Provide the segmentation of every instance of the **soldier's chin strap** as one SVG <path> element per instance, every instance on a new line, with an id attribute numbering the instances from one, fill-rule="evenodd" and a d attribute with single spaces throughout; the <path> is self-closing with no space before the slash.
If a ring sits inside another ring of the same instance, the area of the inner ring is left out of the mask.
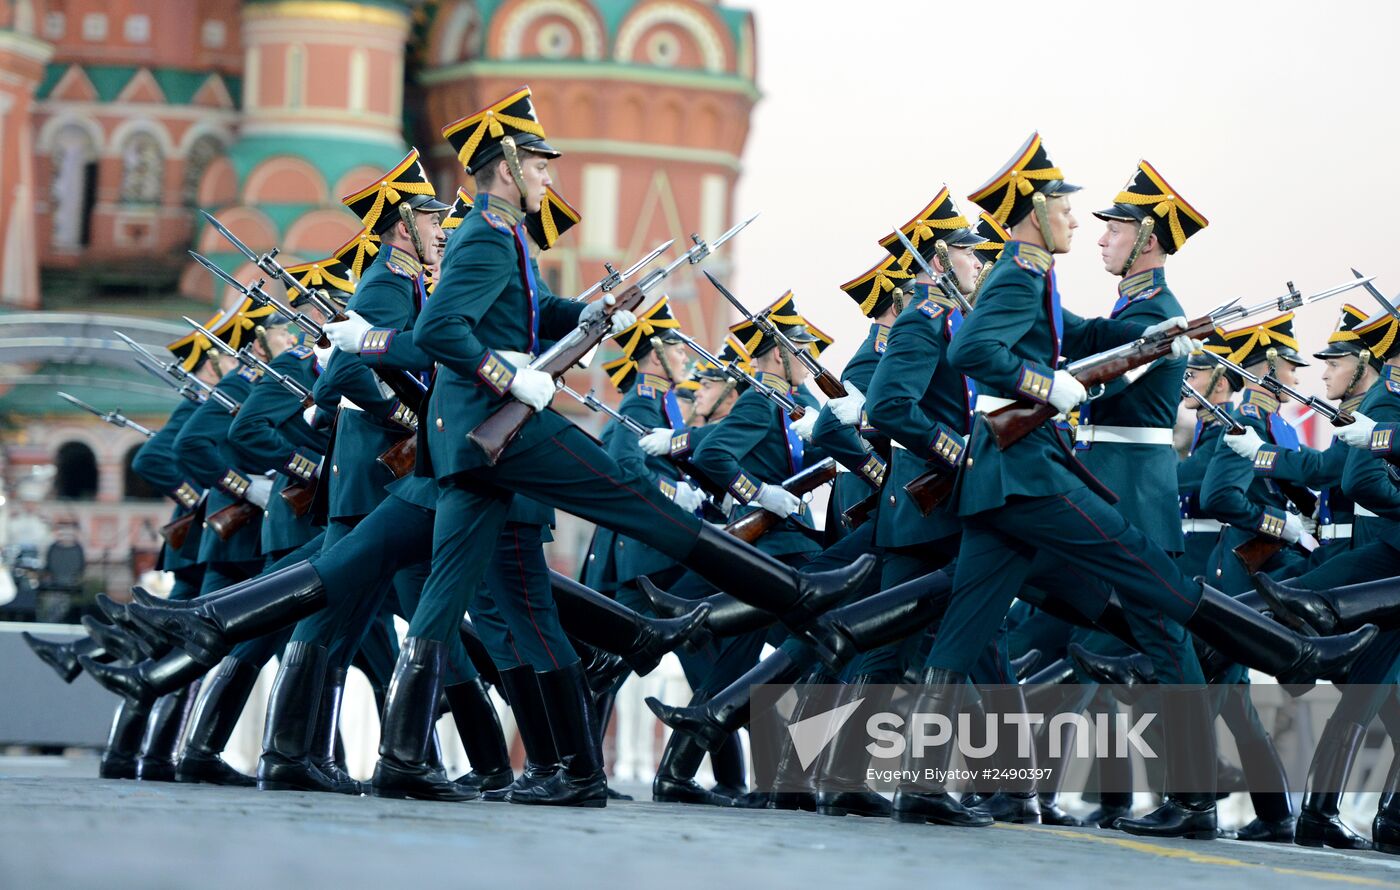
<path id="1" fill-rule="evenodd" d="M 274 357 L 267 339 L 267 332 L 265 327 L 261 325 L 254 325 L 254 336 L 257 342 L 261 347 L 266 357 L 269 361 Z"/>
<path id="2" fill-rule="evenodd" d="M 951 261 L 950 255 L 945 241 L 938 239 L 935 243 L 935 253 L 946 274 L 951 278 L 960 293 L 966 295 L 967 292 L 956 271 Z M 950 299 L 954 295 L 949 295 Z"/>
<path id="3" fill-rule="evenodd" d="M 416 221 L 415 211 L 404 202 L 397 203 L 398 215 L 407 228 L 419 263 L 427 264 L 425 248 Z"/>
<path id="4" fill-rule="evenodd" d="M 1048 200 L 1042 192 L 1036 191 L 1032 196 L 1032 206 L 1046 250 L 1053 254 L 1056 250 L 1048 212 Z"/>
<path id="5" fill-rule="evenodd" d="M 981 268 L 971 294 L 968 295 L 969 304 L 975 306 L 983 284 L 992 268 L 995 264 L 995 260 L 984 264 Z"/>
<path id="6" fill-rule="evenodd" d="M 731 378 L 726 380 L 725 384 L 721 392 L 714 402 L 709 411 L 701 416 L 707 424 L 711 422 L 714 414 L 728 397 L 736 388 L 738 384 Z M 692 412 L 692 420 L 694 416 L 694 412 Z"/>
<path id="7" fill-rule="evenodd" d="M 905 305 L 903 297 L 904 293 L 903 289 L 899 287 L 895 287 L 891 293 L 891 300 L 896 316 L 902 313 Z"/>
<path id="8" fill-rule="evenodd" d="M 1126 277 L 1144 249 L 1155 228 L 1155 218 L 1149 215 L 1140 223 L 1134 244 L 1119 274 L 1120 277 Z"/>
<path id="9" fill-rule="evenodd" d="M 214 369 L 215 372 L 221 379 L 224 374 L 218 356 L 219 355 L 211 350 L 206 353 L 206 359 Z"/>
<path id="10" fill-rule="evenodd" d="M 1351 380 L 1343 393 L 1342 400 L 1352 397 L 1354 389 L 1361 379 L 1371 359 L 1371 353 L 1369 349 L 1363 347 L 1358 356 L 1359 359 L 1357 367 L 1352 376 Z"/>
<path id="11" fill-rule="evenodd" d="M 520 196 L 519 205 L 522 213 L 528 213 L 527 200 L 527 189 L 522 168 L 519 157 L 519 151 L 513 136 L 505 136 L 502 140 L 503 151 L 511 177 L 518 190 Z"/>
<path id="12" fill-rule="evenodd" d="M 652 336 L 649 341 L 664 375 L 673 387 L 677 385 L 678 379 L 670 366 L 670 364 L 662 348 L 664 342 L 660 337 Z"/>

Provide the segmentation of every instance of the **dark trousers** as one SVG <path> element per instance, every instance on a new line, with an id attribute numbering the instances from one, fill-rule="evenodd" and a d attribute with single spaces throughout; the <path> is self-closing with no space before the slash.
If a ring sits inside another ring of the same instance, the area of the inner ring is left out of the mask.
<path id="1" fill-rule="evenodd" d="M 1152 658 L 1161 682 L 1189 684 L 1205 682 L 1194 653 L 1173 639 L 1169 622 L 1184 624 L 1194 613 L 1201 596 L 1200 586 L 1182 574 L 1170 557 L 1125 520 L 1120 513 L 1099 496 L 1082 487 L 1061 495 L 1014 499 L 1002 507 L 967 517 L 955 572 L 953 596 L 925 665 L 967 673 L 1003 628 L 1008 608 L 1031 574 L 1037 553 L 1043 552 L 1096 576 L 1118 593 L 1145 653 Z"/>
<path id="2" fill-rule="evenodd" d="M 690 556 L 702 522 L 679 508 L 651 481 L 634 472 L 623 471 L 586 433 L 549 411 L 529 421 L 549 426 L 528 445 L 519 442 L 508 448 L 496 465 L 439 480 L 438 522 L 434 525 L 432 571 L 408 631 L 411 636 L 439 640 L 451 639 L 469 603 L 483 581 L 509 509 L 510 497 L 506 492 L 518 492 L 546 504 L 643 541 L 679 561 Z"/>
<path id="3" fill-rule="evenodd" d="M 551 671 L 570 665 L 579 659 L 563 629 L 552 593 L 549 567 L 544 555 L 542 527 L 534 524 L 509 522 L 502 529 L 484 581 L 468 605 L 468 610 L 485 646 L 499 670 L 527 664 L 537 671 Z"/>

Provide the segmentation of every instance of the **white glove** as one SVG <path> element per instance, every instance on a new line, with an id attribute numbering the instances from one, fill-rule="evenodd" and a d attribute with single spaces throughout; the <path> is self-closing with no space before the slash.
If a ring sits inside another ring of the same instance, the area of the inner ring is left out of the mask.
<path id="1" fill-rule="evenodd" d="M 799 437 L 803 442 L 810 442 L 813 429 L 818 418 L 818 413 L 813 410 L 807 410 L 799 420 L 790 422 L 790 427 Z"/>
<path id="2" fill-rule="evenodd" d="M 521 365 L 516 370 L 508 391 L 511 396 L 524 403 L 536 411 L 544 411 L 550 404 L 556 391 L 555 379 L 547 372 L 532 369 Z"/>
<path id="3" fill-rule="evenodd" d="M 1262 439 L 1254 429 L 1247 427 L 1243 433 L 1236 435 L 1223 435 L 1222 440 L 1230 449 L 1243 458 L 1253 462 L 1260 448 L 1265 444 Z"/>
<path id="4" fill-rule="evenodd" d="M 668 428 L 653 428 L 651 432 L 639 438 L 639 445 L 644 453 L 650 456 L 664 456 L 670 454 L 670 445 L 673 434 L 672 430 Z"/>
<path id="5" fill-rule="evenodd" d="M 780 486 L 764 483 L 753 500 L 763 509 L 784 517 L 797 512 L 801 507 L 802 502 L 800 498 Z"/>
<path id="6" fill-rule="evenodd" d="M 1178 358 L 1187 357 L 1203 348 L 1203 341 L 1193 339 L 1182 334 L 1172 339 L 1171 350 L 1172 356 Z M 1184 330 L 1188 324 L 1187 318 L 1183 316 L 1177 316 L 1146 328 L 1142 333 L 1145 338 L 1175 330 Z"/>
<path id="7" fill-rule="evenodd" d="M 1064 415 L 1089 398 L 1086 388 L 1068 371 L 1062 369 L 1055 371 L 1052 386 L 1048 398 L 1049 403 Z"/>
<path id="8" fill-rule="evenodd" d="M 304 422 L 309 426 L 314 426 L 316 416 L 318 409 L 317 405 L 313 405 L 305 409 L 302 414 Z"/>
<path id="9" fill-rule="evenodd" d="M 582 312 L 579 318 L 580 324 L 585 324 L 602 317 L 607 308 L 615 304 L 615 297 L 608 293 L 602 299 L 589 303 Z M 636 315 L 629 310 L 618 310 L 612 314 L 609 335 L 614 336 L 636 323 Z"/>
<path id="10" fill-rule="evenodd" d="M 258 476 L 252 478 L 244 495 L 246 500 L 265 510 L 269 502 L 273 484 L 271 480 L 265 477 Z"/>
<path id="11" fill-rule="evenodd" d="M 705 495 L 698 487 L 680 480 L 676 485 L 676 490 L 673 500 L 680 508 L 689 513 L 695 512 L 705 500 Z"/>
<path id="12" fill-rule="evenodd" d="M 321 369 L 324 370 L 334 350 L 334 346 L 322 347 L 313 342 L 312 346 L 316 362 Z"/>
<path id="13" fill-rule="evenodd" d="M 864 395 L 849 382 L 844 385 L 849 395 L 829 400 L 826 404 L 840 423 L 846 426 L 856 426 L 859 422 L 866 400 Z"/>
<path id="14" fill-rule="evenodd" d="M 323 331 L 334 347 L 338 348 L 345 352 L 357 354 L 361 351 L 361 345 L 365 336 L 373 327 L 370 323 L 353 310 L 346 312 L 347 317 L 345 321 L 337 322 L 329 322 L 324 325 Z"/>
<path id="15" fill-rule="evenodd" d="M 1352 412 L 1355 419 L 1354 423 L 1334 429 L 1334 437 L 1353 447 L 1368 447 L 1371 436 L 1376 426 L 1376 421 L 1359 412 Z"/>
<path id="16" fill-rule="evenodd" d="M 1286 515 L 1285 525 L 1280 536 L 1286 543 L 1292 544 L 1298 542 L 1302 537 L 1304 530 L 1304 526 L 1301 516 L 1289 511 Z"/>
<path id="17" fill-rule="evenodd" d="M 1317 519 L 1310 517 L 1302 517 L 1302 521 L 1304 533 L 1316 537 L 1319 531 L 1320 525 Z"/>

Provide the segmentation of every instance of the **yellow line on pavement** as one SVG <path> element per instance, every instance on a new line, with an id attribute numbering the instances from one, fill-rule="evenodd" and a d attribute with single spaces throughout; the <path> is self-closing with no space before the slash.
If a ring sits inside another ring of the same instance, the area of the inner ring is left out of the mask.
<path id="1" fill-rule="evenodd" d="M 1364 886 L 1400 888 L 1400 883 L 1375 878 L 1343 874 L 1334 872 L 1265 865 L 1219 855 L 1201 852 L 1193 849 L 1172 847 L 1124 837 L 1111 837 L 1088 833 L 1039 826 L 995 823 L 995 827 L 1056 835 L 1074 840 L 1096 842 L 1167 858 L 1185 860 L 1197 864 L 1266 869 L 1276 874 Z"/>

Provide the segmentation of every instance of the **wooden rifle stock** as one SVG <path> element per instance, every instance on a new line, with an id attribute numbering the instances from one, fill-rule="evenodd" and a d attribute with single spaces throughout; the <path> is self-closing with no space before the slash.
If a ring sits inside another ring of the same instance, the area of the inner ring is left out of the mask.
<path id="1" fill-rule="evenodd" d="M 160 534 L 174 551 L 182 548 L 187 538 L 189 532 L 197 522 L 202 522 L 205 509 L 207 495 L 202 495 L 192 510 L 172 520 L 161 527 Z"/>
<path id="2" fill-rule="evenodd" d="M 280 496 L 296 517 L 300 518 L 310 510 L 314 501 L 320 478 L 309 481 L 295 481 L 288 484 L 279 492 Z"/>
<path id="3" fill-rule="evenodd" d="M 217 534 L 222 541 L 227 541 L 235 534 L 263 513 L 263 509 L 248 501 L 240 501 L 221 509 L 208 517 L 205 524 Z"/>
<path id="4" fill-rule="evenodd" d="M 761 508 L 753 511 L 729 523 L 725 528 L 725 532 L 750 544 L 788 519 Z M 786 480 L 782 485 L 785 490 L 800 497 L 835 479 L 839 471 L 835 461 L 828 458 Z"/>
<path id="5" fill-rule="evenodd" d="M 869 520 L 874 511 L 878 508 L 881 492 L 875 491 L 846 510 L 842 516 L 848 527 L 852 529 L 857 528 Z"/>
<path id="6" fill-rule="evenodd" d="M 378 457 L 378 462 L 392 473 L 396 479 L 405 477 L 414 471 L 416 463 L 417 435 L 409 435 L 392 446 Z"/>
<path id="7" fill-rule="evenodd" d="M 1208 315 L 1188 322 L 1186 329 L 1170 336 L 1159 336 L 1141 343 L 1131 350 L 1094 363 L 1075 372 L 1076 379 L 1087 388 L 1109 383 L 1134 369 L 1150 363 L 1170 352 L 1173 339 L 1182 334 L 1201 340 L 1213 330 L 1215 324 Z M 1019 398 L 1012 404 L 998 409 L 986 415 L 987 424 L 999 449 L 1004 450 L 1023 438 L 1059 413 L 1052 405 L 1039 403 Z"/>
<path id="8" fill-rule="evenodd" d="M 929 470 L 914 478 L 904 486 L 904 490 L 914 501 L 921 514 L 926 516 L 950 495 L 956 482 L 956 472 L 952 470 Z"/>
<path id="9" fill-rule="evenodd" d="M 1286 545 L 1282 539 L 1266 535 L 1258 534 L 1234 548 L 1233 553 L 1243 566 L 1246 571 L 1250 576 L 1261 570 L 1264 565 Z"/>
<path id="10" fill-rule="evenodd" d="M 829 371 L 823 368 L 819 374 L 814 375 L 814 382 L 827 398 L 841 398 L 849 395 L 841 381 Z"/>
<path id="11" fill-rule="evenodd" d="M 468 439 L 482 449 L 488 465 L 494 465 L 508 445 L 536 412 L 530 406 L 513 398 L 508 398 L 499 408 L 468 434 Z M 610 325 L 599 320 L 587 334 L 567 348 L 562 349 L 538 369 L 549 373 L 557 379 L 575 365 L 608 336 Z M 633 311 L 643 302 L 645 294 L 638 285 L 634 284 L 621 294 L 615 296 L 615 303 L 605 315 L 604 319 L 610 319 L 613 312 L 622 310 Z"/>

